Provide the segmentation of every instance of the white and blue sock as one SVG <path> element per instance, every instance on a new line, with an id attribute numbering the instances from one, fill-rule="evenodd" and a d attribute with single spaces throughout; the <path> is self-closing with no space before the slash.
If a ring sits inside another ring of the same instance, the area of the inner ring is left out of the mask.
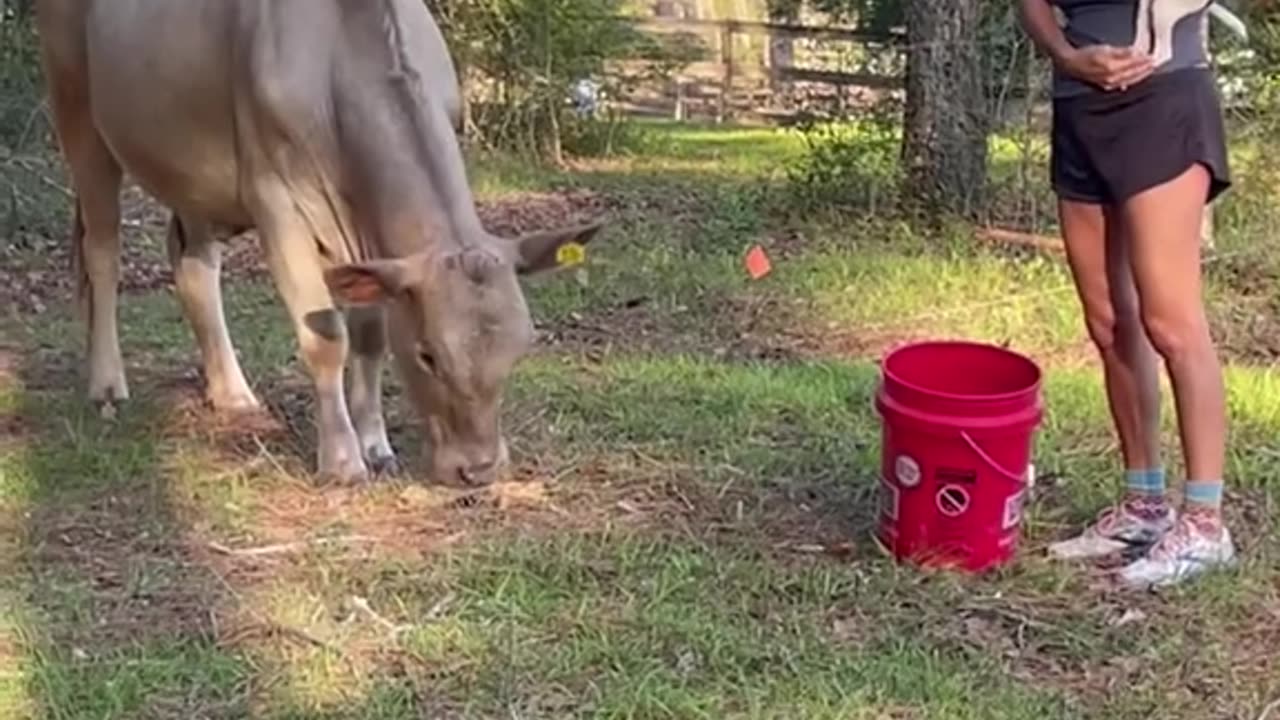
<path id="1" fill-rule="evenodd" d="M 1131 469 L 1126 472 L 1126 488 L 1130 496 L 1155 501 L 1163 501 L 1166 491 L 1165 474 L 1163 468 L 1153 468 L 1149 469 Z"/>
<path id="2" fill-rule="evenodd" d="M 1196 509 L 1216 512 L 1220 509 L 1223 495 L 1223 484 L 1221 480 L 1189 480 L 1185 486 L 1184 495 L 1188 510 Z"/>

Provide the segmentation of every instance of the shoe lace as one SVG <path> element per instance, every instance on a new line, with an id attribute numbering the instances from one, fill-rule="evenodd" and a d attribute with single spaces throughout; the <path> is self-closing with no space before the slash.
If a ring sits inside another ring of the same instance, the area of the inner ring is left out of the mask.
<path id="1" fill-rule="evenodd" d="M 1139 512 L 1126 501 L 1122 501 L 1100 511 L 1095 517 L 1094 526 L 1095 530 L 1104 534 L 1111 533 L 1124 519 L 1139 520 L 1144 520 L 1143 513 Z"/>
<path id="2" fill-rule="evenodd" d="M 1115 527 L 1123 513 L 1123 508 L 1118 505 L 1102 509 L 1096 516 L 1093 525 L 1094 530 L 1102 534 L 1107 534 Z"/>
<path id="3" fill-rule="evenodd" d="M 1197 527 L 1185 517 L 1180 517 L 1176 523 L 1173 529 L 1162 537 L 1151 550 L 1148 556 L 1152 559 L 1164 561 L 1175 558 L 1187 551 L 1197 536 L 1201 534 Z"/>

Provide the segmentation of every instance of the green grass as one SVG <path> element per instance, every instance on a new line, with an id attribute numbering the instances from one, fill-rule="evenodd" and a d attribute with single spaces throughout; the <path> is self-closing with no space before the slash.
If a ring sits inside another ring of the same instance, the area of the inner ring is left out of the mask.
<path id="1" fill-rule="evenodd" d="M 523 362 L 507 396 L 517 460 L 534 492 L 521 503 L 470 503 L 402 481 L 360 493 L 310 484 L 310 406 L 283 312 L 269 284 L 241 282 L 227 292 L 228 321 L 252 384 L 293 429 L 227 428 L 188 406 L 196 353 L 169 292 L 126 296 L 121 309 L 133 400 L 116 422 L 101 421 L 82 400 L 80 329 L 63 307 L 5 322 L 3 347 L 20 360 L 0 385 L 0 466 L 0 720 L 140 718 L 403 719 L 418 717 L 1113 719 L 1255 717 L 1280 691 L 1273 665 L 1280 558 L 1276 522 L 1280 373 L 1250 355 L 1229 366 L 1231 513 L 1245 556 L 1241 567 L 1155 598 L 1100 592 L 1087 572 L 1046 563 L 1037 548 L 1089 517 L 1112 496 L 1119 471 L 1103 396 L 1062 265 L 975 249 L 962 233 L 930 235 L 874 217 L 791 224 L 776 214 L 778 169 L 802 150 L 792 133 L 657 125 L 645 154 L 593 161 L 566 172 L 496 158 L 474 162 L 473 176 L 488 198 L 573 184 L 613 198 L 611 227 L 591 249 L 584 282 L 570 273 L 528 283 L 535 316 L 558 339 Z M 888 342 L 916 333 L 1010 340 L 1045 364 L 1048 414 L 1036 442 L 1038 485 L 1027 517 L 1024 556 L 1017 565 L 982 578 L 920 572 L 889 563 L 872 542 L 880 425 L 870 406 L 877 352 Z M 348 534 L 377 541 L 244 557 L 213 551 Z M 741 271 L 741 252 L 754 241 L 771 248 L 776 271 L 754 283 Z M 399 401 L 390 401 L 393 440 L 412 462 L 418 433 Z M 1226 306 L 1253 302 L 1234 274 L 1212 280 L 1212 296 Z M 1242 215 L 1229 227 L 1239 248 L 1261 231 Z M 1170 406 L 1164 422 L 1170 453 L 1176 447 Z"/>
<path id="2" fill-rule="evenodd" d="M 555 708 L 535 704 L 587 698 L 592 717 L 876 717 L 890 709 L 907 706 L 928 708 L 938 717 L 1028 718 L 1063 707 L 1058 694 L 989 681 L 990 665 L 935 654 L 925 643 L 862 627 L 865 637 L 835 642 L 813 609 L 840 607 L 864 592 L 853 577 L 830 568 L 780 569 L 758 556 L 738 551 L 705 549 L 688 543 L 608 534 L 555 539 L 525 547 L 504 545 L 479 549 L 433 587 L 417 575 L 389 577 L 387 593 L 414 598 L 426 590 L 428 600 L 447 588 L 460 598 L 451 622 L 421 630 L 408 641 L 428 659 L 443 663 L 469 662 L 467 670 L 454 674 L 455 695 L 472 698 L 481 713 L 513 704 L 532 716 L 553 713 Z M 710 587 L 717 588 L 717 598 L 706 597 Z"/>

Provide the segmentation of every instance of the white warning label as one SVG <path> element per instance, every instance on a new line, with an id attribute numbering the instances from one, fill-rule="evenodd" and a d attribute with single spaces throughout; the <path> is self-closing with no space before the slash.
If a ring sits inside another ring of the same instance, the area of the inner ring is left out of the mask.
<path id="1" fill-rule="evenodd" d="M 969 509 L 971 499 L 969 492 L 964 487 L 957 485 L 946 485 L 939 490 L 936 496 L 937 510 L 947 517 L 954 518 L 961 516 Z"/>
<path id="2" fill-rule="evenodd" d="M 896 485 L 883 479 L 881 483 L 881 513 L 888 518 L 896 521 L 899 516 L 900 491 Z"/>
<path id="3" fill-rule="evenodd" d="M 921 479 L 921 470 L 919 464 L 910 456 L 904 454 L 898 456 L 895 462 L 895 473 L 898 481 L 904 488 L 912 488 L 918 485 Z"/>
<path id="4" fill-rule="evenodd" d="M 1026 491 L 1025 489 L 1012 495 L 1006 499 L 1003 516 L 1002 529 L 1008 530 L 1020 524 L 1022 520 Z"/>

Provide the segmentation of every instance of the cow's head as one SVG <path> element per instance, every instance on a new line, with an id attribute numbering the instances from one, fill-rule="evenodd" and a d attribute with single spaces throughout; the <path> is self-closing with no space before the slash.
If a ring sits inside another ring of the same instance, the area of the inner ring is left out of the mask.
<path id="1" fill-rule="evenodd" d="M 534 328 L 517 276 L 539 273 L 559 266 L 561 249 L 570 243 L 587 244 L 602 226 L 598 223 L 537 233 L 512 240 L 490 237 L 459 251 L 428 250 L 402 259 L 372 261 L 335 267 L 326 272 L 326 280 L 335 297 L 346 304 L 381 304 L 386 308 L 389 343 L 409 395 L 423 421 L 430 446 L 432 480 L 439 482 L 489 483 L 508 458 L 499 423 L 501 397 L 509 374 L 534 341 Z"/>

